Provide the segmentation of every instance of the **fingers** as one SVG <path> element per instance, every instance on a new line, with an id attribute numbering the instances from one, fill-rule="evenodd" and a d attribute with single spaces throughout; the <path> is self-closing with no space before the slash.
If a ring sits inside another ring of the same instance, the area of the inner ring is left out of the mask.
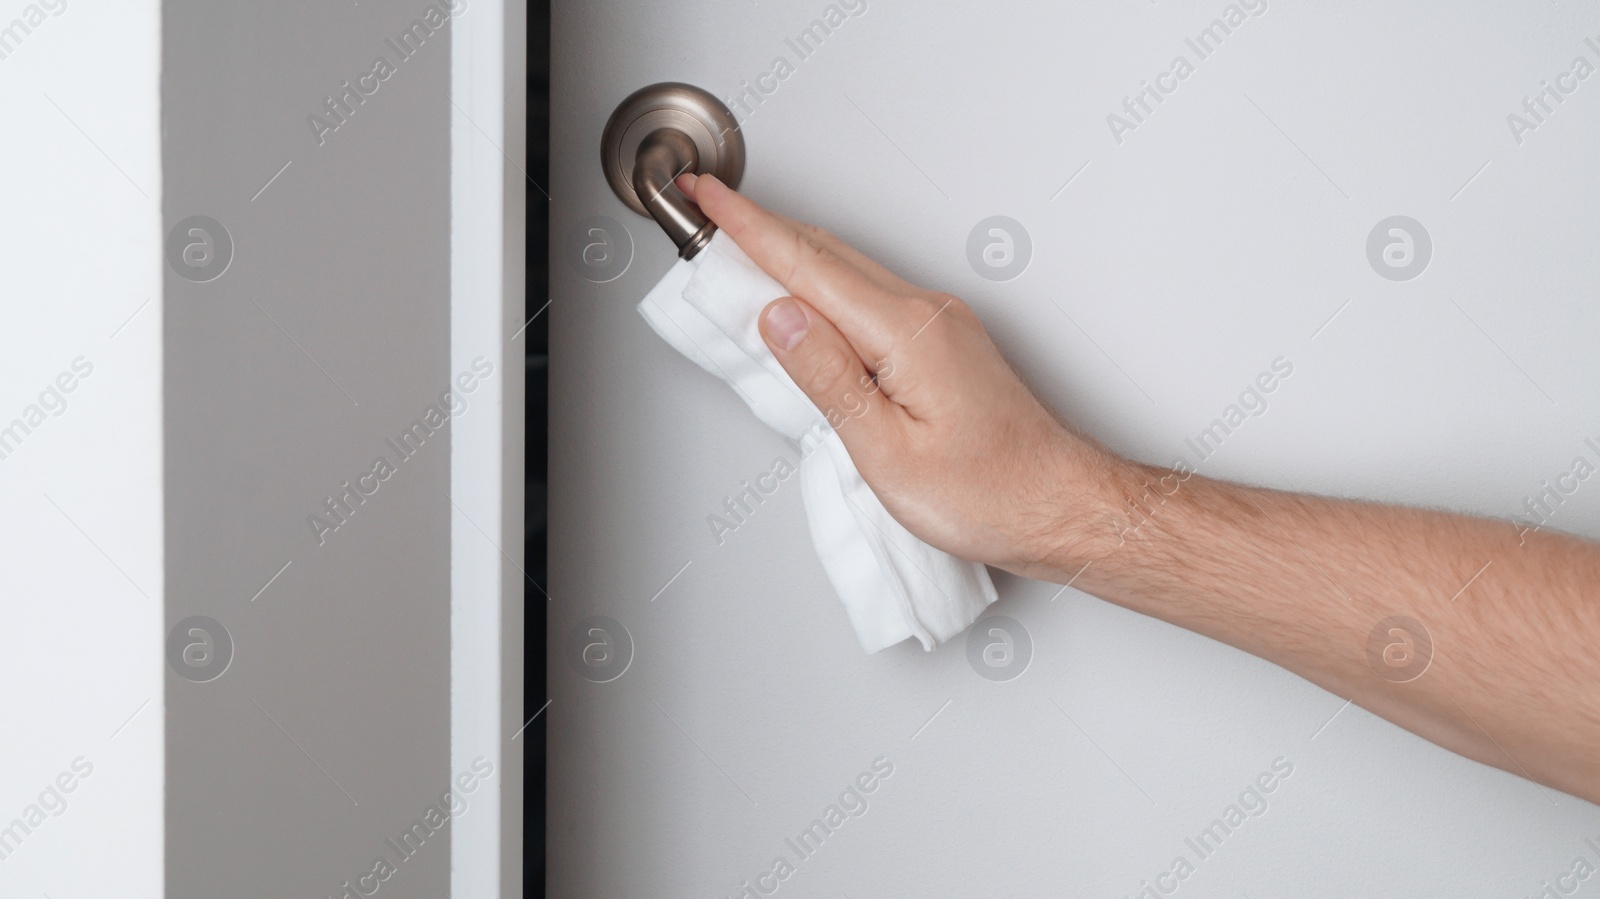
<path id="1" fill-rule="evenodd" d="M 901 298 L 819 238 L 798 228 L 727 187 L 710 174 L 697 178 L 692 186 L 694 201 L 759 265 L 794 294 L 804 298 L 842 331 L 862 355 L 879 358 L 886 354 L 903 319 Z"/>
<path id="2" fill-rule="evenodd" d="M 900 277 L 873 259 L 824 229 L 771 210 L 766 211 L 798 232 L 823 244 L 859 269 L 878 285 L 889 292 L 913 295 L 927 292 Z M 698 176 L 693 173 L 686 173 L 678 177 L 677 186 L 691 201 L 696 202 L 694 188 Z"/>
<path id="3" fill-rule="evenodd" d="M 834 325 L 802 299 L 785 297 L 768 305 L 760 317 L 760 328 L 763 338 L 782 366 L 840 436 L 854 458 L 884 446 L 888 430 L 897 427 L 904 412 L 885 396 L 855 350 Z"/>
<path id="4" fill-rule="evenodd" d="M 770 213 L 803 235 L 822 244 L 858 269 L 881 288 L 893 294 L 918 295 L 927 291 L 912 284 L 835 235 L 815 225 L 797 220 L 781 213 Z"/>

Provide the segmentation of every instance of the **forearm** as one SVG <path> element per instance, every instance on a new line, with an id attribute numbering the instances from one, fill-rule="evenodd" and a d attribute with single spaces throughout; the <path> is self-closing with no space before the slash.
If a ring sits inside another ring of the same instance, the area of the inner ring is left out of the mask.
<path id="1" fill-rule="evenodd" d="M 1063 582 L 1132 609 L 1201 633 L 1274 662 L 1448 749 L 1600 802 L 1600 547 L 1556 532 L 1521 533 L 1510 524 L 1444 513 L 1321 498 L 1248 487 L 1133 464 L 1109 462 L 1106 492 L 1095 515 L 1069 514 L 1071 533 L 1057 541 L 1046 566 Z M 1420 623 L 1432 641 L 1419 641 L 1379 624 L 1398 615 Z"/>

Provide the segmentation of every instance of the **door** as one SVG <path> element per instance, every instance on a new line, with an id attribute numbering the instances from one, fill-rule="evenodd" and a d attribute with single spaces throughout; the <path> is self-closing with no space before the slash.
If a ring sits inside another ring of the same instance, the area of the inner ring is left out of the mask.
<path id="1" fill-rule="evenodd" d="M 1586 75 L 1600 59 L 1595 21 L 1569 9 L 1443 8 L 1358 2 L 1331 7 L 1247 3 L 1068 5 L 1045 3 L 678 3 L 556 4 L 554 27 L 550 735 L 551 892 L 561 896 L 1156 896 L 1525 895 L 1569 871 L 1600 828 L 1594 806 L 1451 755 L 1261 660 L 1059 586 L 998 575 L 997 617 L 930 654 L 911 643 L 863 656 L 811 548 L 798 489 L 780 490 L 731 534 L 707 526 L 728 496 L 793 452 L 732 393 L 654 337 L 633 307 L 674 260 L 668 241 L 610 194 L 598 162 L 599 135 L 609 111 L 632 90 L 656 81 L 688 81 L 724 98 L 741 120 L 749 158 L 743 189 L 766 205 L 830 229 L 910 279 L 966 298 L 1018 370 L 1048 403 L 1119 452 L 1224 478 L 1509 518 L 1600 441 L 1593 256 L 1600 186 L 1591 163 L 1600 120 Z M 1600 536 L 1600 504 L 1579 492 L 1550 526 Z M 1270 397 L 1251 392 L 1260 373 L 1284 376 Z"/>

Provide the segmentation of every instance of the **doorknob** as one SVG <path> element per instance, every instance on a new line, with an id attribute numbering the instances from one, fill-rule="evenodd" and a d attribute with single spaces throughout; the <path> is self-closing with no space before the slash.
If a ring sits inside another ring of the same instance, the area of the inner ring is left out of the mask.
<path id="1" fill-rule="evenodd" d="M 709 242 L 717 227 L 673 184 L 676 177 L 682 173 L 713 174 L 731 187 L 737 187 L 743 172 L 745 159 L 744 141 L 733 114 L 710 93 L 686 83 L 664 82 L 639 89 L 623 100 L 609 118 L 602 136 L 601 161 L 607 180 L 615 194 L 636 213 L 653 217 L 678 247 L 680 258 L 691 259 Z"/>

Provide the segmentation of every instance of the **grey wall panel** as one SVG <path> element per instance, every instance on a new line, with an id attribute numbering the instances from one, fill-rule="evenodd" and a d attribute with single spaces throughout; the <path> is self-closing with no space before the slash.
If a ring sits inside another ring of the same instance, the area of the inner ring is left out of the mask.
<path id="1" fill-rule="evenodd" d="M 215 280 L 196 281 L 206 248 L 181 249 L 207 238 L 180 234 L 166 277 L 165 467 L 168 625 L 205 615 L 231 635 L 233 658 L 219 678 L 200 683 L 177 674 L 206 666 L 182 660 L 181 647 L 204 639 L 178 635 L 167 684 L 166 872 L 170 897 L 335 895 L 388 862 L 385 895 L 438 896 L 448 888 L 451 829 L 443 795 L 453 787 L 449 735 L 450 442 L 448 425 L 434 412 L 450 385 L 450 11 L 429 3 L 262 3 L 168 0 L 164 13 L 163 123 L 166 227 L 198 214 L 220 223 L 232 240 L 231 260 Z M 399 852 L 400 836 L 420 820 L 426 837 L 413 852 Z M 333 503 L 349 486 L 372 495 Z M 423 422 L 406 451 L 401 435 Z"/>

